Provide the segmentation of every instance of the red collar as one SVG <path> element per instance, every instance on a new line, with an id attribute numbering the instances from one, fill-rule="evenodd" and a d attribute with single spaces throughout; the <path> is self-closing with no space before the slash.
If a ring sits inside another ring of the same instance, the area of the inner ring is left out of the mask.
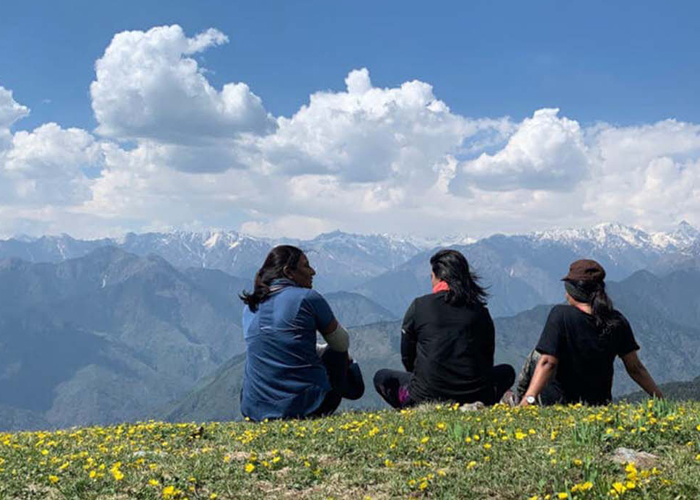
<path id="1" fill-rule="evenodd" d="M 433 293 L 437 293 L 443 291 L 449 291 L 449 286 L 447 282 L 443 281 L 439 281 L 432 289 Z"/>

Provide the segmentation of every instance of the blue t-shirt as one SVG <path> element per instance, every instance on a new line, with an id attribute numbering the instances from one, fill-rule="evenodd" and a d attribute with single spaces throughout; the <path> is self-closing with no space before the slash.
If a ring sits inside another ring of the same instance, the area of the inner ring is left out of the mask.
<path id="1" fill-rule="evenodd" d="M 318 408 L 331 388 L 326 371 L 316 351 L 317 330 L 325 329 L 335 319 L 330 307 L 322 295 L 314 290 L 297 286 L 291 280 L 274 280 L 272 286 L 284 286 L 259 305 L 255 314 L 246 306 L 243 313 L 243 329 L 247 347 L 247 357 L 241 397 L 241 413 L 253 420 L 305 417 Z"/>

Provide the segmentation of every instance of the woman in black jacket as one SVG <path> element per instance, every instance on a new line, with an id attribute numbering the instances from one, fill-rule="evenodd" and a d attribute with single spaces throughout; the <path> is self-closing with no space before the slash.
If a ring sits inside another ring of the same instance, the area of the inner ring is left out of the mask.
<path id="1" fill-rule="evenodd" d="M 402 359 L 406 372 L 386 369 L 379 370 L 374 376 L 374 384 L 378 393 L 394 408 L 402 408 L 426 401 L 453 401 L 461 404 L 479 401 L 488 405 L 498 402 L 504 393 L 514 383 L 515 371 L 510 365 L 494 365 L 495 334 L 494 325 L 486 305 L 486 293 L 470 270 L 467 260 L 460 252 L 453 250 L 441 250 L 430 259 L 433 293 L 415 299 L 406 312 L 402 326 L 401 347 Z"/>

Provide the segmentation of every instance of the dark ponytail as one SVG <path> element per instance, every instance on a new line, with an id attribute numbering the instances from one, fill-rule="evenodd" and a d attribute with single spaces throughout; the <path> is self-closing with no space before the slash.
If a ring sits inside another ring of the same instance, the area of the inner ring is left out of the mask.
<path id="1" fill-rule="evenodd" d="M 430 262 L 433 273 L 438 279 L 447 283 L 449 288 L 444 300 L 449 304 L 456 306 L 485 306 L 488 294 L 479 284 L 479 277 L 470 271 L 469 264 L 463 254 L 455 250 L 446 249 L 439 251 L 431 257 Z"/>
<path id="2" fill-rule="evenodd" d="M 249 308 L 253 312 L 257 311 L 259 304 L 265 301 L 271 293 L 271 282 L 276 279 L 286 278 L 285 270 L 296 270 L 303 253 L 299 248 L 289 245 L 280 245 L 272 249 L 268 254 L 262 266 L 255 275 L 254 288 L 252 294 L 244 291 L 238 296 Z"/>
<path id="3" fill-rule="evenodd" d="M 602 335 L 609 335 L 620 323 L 619 314 L 614 310 L 613 302 L 606 293 L 604 283 L 600 283 L 592 293 L 590 302 L 596 326 L 601 329 Z"/>
<path id="4" fill-rule="evenodd" d="M 619 313 L 614 309 L 613 302 L 607 294 L 605 288 L 605 283 L 601 281 L 592 282 L 590 281 L 577 281 L 567 280 L 565 283 L 566 290 L 573 299 L 579 302 L 587 303 L 591 306 L 592 312 L 596 327 L 598 327 L 603 335 L 607 335 L 613 331 L 620 323 Z"/>

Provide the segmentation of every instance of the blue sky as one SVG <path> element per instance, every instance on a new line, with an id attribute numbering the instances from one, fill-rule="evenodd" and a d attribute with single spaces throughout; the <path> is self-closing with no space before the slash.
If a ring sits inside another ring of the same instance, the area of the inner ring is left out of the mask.
<path id="1" fill-rule="evenodd" d="M 75 1 L 6 2 L 0 17 L 0 236 L 65 232 L 84 237 L 118 235 L 128 231 L 232 229 L 263 236 L 309 236 L 336 229 L 361 233 L 384 232 L 438 236 L 444 233 L 477 236 L 617 221 L 651 230 L 667 230 L 683 219 L 700 226 L 700 56 L 700 2 L 603 2 L 373 2 Z"/>
<path id="2" fill-rule="evenodd" d="M 603 120 L 624 125 L 670 118 L 700 122 L 698 87 L 700 80 L 700 2 L 603 1 L 569 2 L 554 1 L 514 2 L 473 1 L 439 2 L 429 6 L 424 2 L 348 2 L 306 1 L 104 2 L 72 1 L 5 2 L 0 20 L 0 81 L 33 110 L 31 117 L 17 125 L 26 129 L 48 120 L 89 129 L 95 126 L 87 89 L 94 76 L 93 65 L 116 32 L 177 23 L 190 34 L 213 27 L 227 34 L 232 42 L 202 56 L 214 86 L 230 81 L 246 81 L 273 114 L 289 116 L 317 90 L 342 88 L 345 75 L 353 68 L 368 67 L 376 86 L 393 86 L 414 78 L 433 84 L 437 96 L 463 116 L 509 116 L 520 120 L 540 107 L 557 107 L 583 123 Z"/>

